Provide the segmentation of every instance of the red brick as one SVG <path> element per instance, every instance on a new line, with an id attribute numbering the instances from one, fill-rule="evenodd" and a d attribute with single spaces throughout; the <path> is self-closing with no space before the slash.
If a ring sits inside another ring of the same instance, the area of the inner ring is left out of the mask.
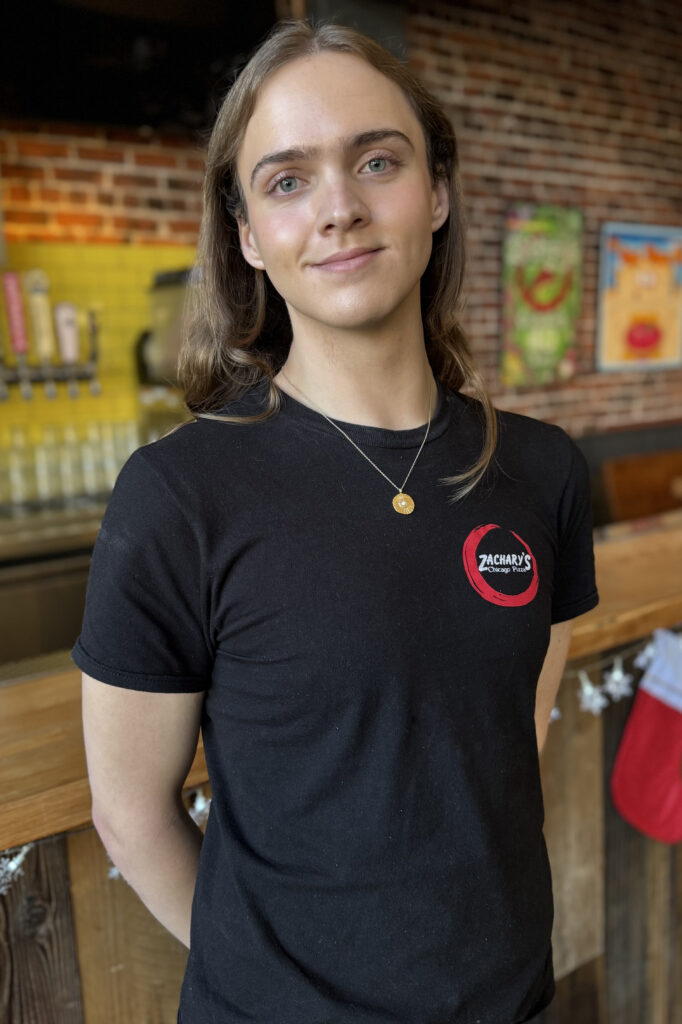
<path id="1" fill-rule="evenodd" d="M 77 154 L 80 159 L 105 162 L 110 163 L 122 163 L 125 159 L 125 152 L 119 149 L 109 148 L 105 146 L 99 147 L 84 147 L 78 147 Z"/>
<path id="2" fill-rule="evenodd" d="M 114 227 L 123 229 L 136 230 L 153 230 L 157 228 L 157 221 L 143 218 L 125 217 L 114 217 L 113 221 Z"/>
<path id="3" fill-rule="evenodd" d="M 113 184 L 116 186 L 132 187 L 149 188 L 158 188 L 158 182 L 157 177 L 128 174 L 115 174 L 113 177 Z"/>
<path id="4" fill-rule="evenodd" d="M 0 167 L 0 174 L 4 179 L 15 178 L 20 178 L 38 180 L 44 178 L 44 172 L 42 167 L 37 167 L 25 165 L 3 163 Z"/>
<path id="5" fill-rule="evenodd" d="M 23 224 L 33 224 L 40 223 L 44 224 L 48 222 L 49 216 L 46 212 L 42 211 L 24 210 L 16 210 L 6 209 L 3 215 L 6 223 Z"/>
<path id="6" fill-rule="evenodd" d="M 56 179 L 64 181 L 70 181 L 89 182 L 95 184 L 99 184 L 102 179 L 101 172 L 74 168 L 64 168 L 56 167 L 53 172 Z"/>
<path id="7" fill-rule="evenodd" d="M 170 221 L 168 225 L 170 230 L 175 233 L 185 233 L 198 234 L 200 227 L 200 221 L 188 220 L 190 221 Z"/>
<path id="8" fill-rule="evenodd" d="M 197 180 L 193 180 L 174 178 L 168 178 L 168 186 L 172 189 L 194 191 L 201 189 L 201 184 Z"/>
<path id="9" fill-rule="evenodd" d="M 177 158 L 171 155 L 155 152 L 143 153 L 136 153 L 134 158 L 137 165 L 142 166 L 166 168 L 175 168 L 177 165 Z"/>
<path id="10" fill-rule="evenodd" d="M 189 208 L 189 204 L 183 199 L 172 199 L 162 196 L 158 196 L 147 197 L 145 205 L 151 209 L 179 211 L 184 211 Z"/>
<path id="11" fill-rule="evenodd" d="M 54 157 L 66 157 L 69 155 L 67 146 L 63 144 L 57 144 L 36 140 L 36 141 L 20 138 L 17 142 L 17 151 L 20 156 L 53 158 Z"/>
<path id="12" fill-rule="evenodd" d="M 103 218 L 98 214 L 75 213 L 67 212 L 57 212 L 54 216 L 54 221 L 61 226 L 87 226 L 91 227 L 103 224 Z"/>

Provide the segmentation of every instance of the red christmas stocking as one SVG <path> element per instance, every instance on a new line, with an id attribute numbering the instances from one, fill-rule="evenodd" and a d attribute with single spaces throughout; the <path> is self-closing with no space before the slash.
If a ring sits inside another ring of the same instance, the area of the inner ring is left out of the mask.
<path id="1" fill-rule="evenodd" d="M 640 682 L 619 746 L 610 781 L 610 790 L 614 805 L 622 817 L 637 830 L 654 839 L 672 844 L 682 841 L 682 648 L 675 633 L 658 628 L 654 633 L 654 656 Z"/>

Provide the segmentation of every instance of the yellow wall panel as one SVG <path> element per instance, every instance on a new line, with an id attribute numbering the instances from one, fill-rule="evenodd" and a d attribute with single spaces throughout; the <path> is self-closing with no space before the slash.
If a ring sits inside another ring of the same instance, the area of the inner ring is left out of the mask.
<path id="1" fill-rule="evenodd" d="M 149 295 L 156 272 L 186 269 L 194 264 L 195 248 L 188 246 L 148 245 L 143 246 L 79 243 L 15 242 L 7 245 L 8 262 L 5 269 L 21 272 L 36 268 L 44 270 L 50 282 L 50 302 L 71 301 L 78 307 L 82 360 L 87 356 L 86 310 L 96 310 L 100 326 L 98 342 L 101 395 L 91 395 L 87 381 L 78 381 L 80 395 L 77 400 L 68 395 L 65 383 L 57 382 L 58 396 L 53 400 L 45 396 L 43 385 L 34 383 L 32 401 L 24 400 L 16 385 L 10 385 L 10 399 L 0 404 L 0 419 L 4 434 L 10 426 L 22 428 L 30 433 L 48 426 L 74 425 L 79 435 L 86 434 L 89 422 L 112 423 L 138 419 L 140 414 L 134 359 L 134 346 L 141 333 L 151 327 Z M 0 291 L 0 325 L 3 356 L 6 363 L 14 366 L 15 358 L 11 351 L 3 297 Z M 30 312 L 24 305 L 30 346 L 33 340 Z M 28 363 L 37 363 L 36 356 L 29 354 Z"/>

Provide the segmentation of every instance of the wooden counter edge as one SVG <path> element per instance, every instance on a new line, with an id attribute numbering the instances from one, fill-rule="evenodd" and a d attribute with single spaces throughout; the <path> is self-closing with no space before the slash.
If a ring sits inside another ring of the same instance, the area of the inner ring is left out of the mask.
<path id="1" fill-rule="evenodd" d="M 576 621 L 569 650 L 568 660 L 574 659 L 606 650 L 637 640 L 653 632 L 657 628 L 670 628 L 682 623 L 682 594 L 644 604 L 633 610 L 612 615 L 600 613 L 599 606 Z"/>
<path id="2" fill-rule="evenodd" d="M 91 809 L 91 795 L 87 777 L 47 788 L 39 793 L 28 794 L 20 799 L 0 804 L 0 852 L 58 834 L 92 826 Z M 202 741 L 200 737 L 194 761 L 183 787 L 183 793 L 209 781 Z"/>

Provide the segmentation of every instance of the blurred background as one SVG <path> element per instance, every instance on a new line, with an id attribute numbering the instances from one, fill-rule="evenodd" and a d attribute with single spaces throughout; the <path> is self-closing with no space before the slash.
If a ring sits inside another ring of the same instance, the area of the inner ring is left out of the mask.
<path id="1" fill-rule="evenodd" d="M 601 569 L 602 620 L 612 627 L 572 650 L 593 673 L 613 664 L 621 643 L 633 658 L 656 630 L 682 621 L 682 208 L 682 18 L 674 0 L 504 3 L 499 0 L 403 2 L 304 0 L 36 0 L 4 11 L 0 96 L 0 658 L 7 683 L 39 669 L 61 666 L 80 629 L 92 545 L 117 473 L 132 451 L 189 417 L 174 375 L 199 228 L 205 144 L 218 106 L 246 57 L 278 19 L 289 17 L 333 18 L 372 35 L 404 60 L 446 107 L 458 139 L 467 227 L 466 332 L 496 405 L 560 425 L 574 437 L 590 464 L 595 533 L 614 573 Z M 609 847 L 622 871 L 619 895 L 608 897 L 612 872 L 604 870 L 604 750 L 615 752 L 624 717 L 610 734 L 597 733 L 594 714 L 575 715 L 575 747 L 563 745 L 563 771 L 544 779 L 564 810 L 549 811 L 562 835 L 567 877 L 592 880 L 557 897 L 562 908 L 579 902 L 581 909 L 556 937 L 564 994 L 543 1020 L 618 1024 L 682 1024 L 682 860 L 667 860 L 657 843 L 621 862 L 622 836 Z M 108 1016 L 84 967 L 80 945 L 88 1021 L 168 1021 L 174 992 L 150 1011 L 141 984 L 125 1013 Z M 568 812 L 563 781 L 583 752 L 598 771 L 582 780 Z M 84 1010 L 51 1000 L 30 1022 L 81 1021 Z M 179 969 L 183 952 L 163 949 L 147 979 L 157 996 L 169 961 Z M 640 884 L 643 872 L 649 885 L 626 923 L 627 889 Z M 630 601 L 625 612 L 605 605 L 609 582 Z M 12 827 L 0 847 L 16 846 L 28 832 Z M 7 996 L 6 1020 L 20 1021 L 18 1003 Z M 578 828 L 570 841 L 558 822 L 562 814 Z M 91 926 L 83 909 L 77 923 L 82 938 Z M 613 574 L 626 562 L 632 568 L 626 582 Z M 590 807 L 590 826 L 577 812 Z M 628 933 L 629 953 L 616 937 Z"/>

